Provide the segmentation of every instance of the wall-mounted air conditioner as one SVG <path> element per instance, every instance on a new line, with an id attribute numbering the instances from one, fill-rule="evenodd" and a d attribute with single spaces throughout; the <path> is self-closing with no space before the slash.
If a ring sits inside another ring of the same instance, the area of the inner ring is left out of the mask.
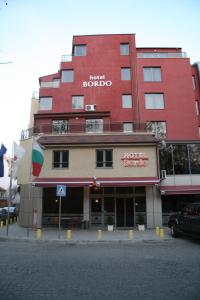
<path id="1" fill-rule="evenodd" d="M 96 104 L 93 104 L 89 105 L 85 105 L 85 111 L 95 111 L 96 109 Z"/>
<path id="2" fill-rule="evenodd" d="M 161 179 L 166 179 L 166 176 L 167 178 L 166 170 L 161 170 Z"/>

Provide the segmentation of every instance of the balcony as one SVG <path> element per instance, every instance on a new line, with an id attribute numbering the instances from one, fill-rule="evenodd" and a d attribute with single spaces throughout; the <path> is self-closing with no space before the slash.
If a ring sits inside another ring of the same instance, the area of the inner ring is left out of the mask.
<path id="1" fill-rule="evenodd" d="M 144 52 L 142 53 L 137 53 L 137 58 L 187 58 L 187 56 L 186 52 L 167 52 L 169 53 L 165 52 Z"/>
<path id="2" fill-rule="evenodd" d="M 42 81 L 40 83 L 40 88 L 58 88 L 60 85 L 60 79 L 54 79 L 56 80 L 46 82 Z"/>
<path id="3" fill-rule="evenodd" d="M 61 62 L 71 62 L 72 60 L 72 55 L 62 55 Z"/>
<path id="4" fill-rule="evenodd" d="M 60 121 L 59 123 L 53 124 L 42 124 L 37 126 L 33 128 L 30 128 L 26 130 L 22 130 L 21 135 L 21 140 L 27 139 L 33 136 L 42 135 L 49 135 L 53 136 L 58 135 L 68 135 L 66 136 L 75 135 L 105 135 L 109 134 L 115 135 L 119 134 L 128 135 L 141 134 L 145 134 L 149 133 L 148 126 L 146 123 L 137 123 L 139 122 L 128 123 L 130 127 L 124 126 L 124 122 L 104 123 L 93 123 L 95 122 L 87 123 L 80 123 L 70 124 L 65 121 Z"/>

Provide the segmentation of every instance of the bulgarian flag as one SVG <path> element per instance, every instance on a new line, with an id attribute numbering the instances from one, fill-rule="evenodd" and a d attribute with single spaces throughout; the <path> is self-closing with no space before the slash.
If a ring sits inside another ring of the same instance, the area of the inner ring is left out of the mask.
<path id="1" fill-rule="evenodd" d="M 41 171 L 44 160 L 44 152 L 40 145 L 35 141 L 33 142 L 32 151 L 32 175 L 35 176 L 39 176 L 39 175 Z"/>

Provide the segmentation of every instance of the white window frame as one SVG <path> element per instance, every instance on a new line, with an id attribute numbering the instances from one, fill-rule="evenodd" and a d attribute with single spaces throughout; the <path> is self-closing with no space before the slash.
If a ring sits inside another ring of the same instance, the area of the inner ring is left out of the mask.
<path id="1" fill-rule="evenodd" d="M 84 96 L 82 95 L 78 95 L 76 96 L 72 96 L 72 109 L 83 109 L 84 107 Z"/>
<path id="2" fill-rule="evenodd" d="M 103 131 L 103 119 L 87 119 L 86 122 L 86 132 L 89 133 L 95 133 L 93 132 L 102 133 Z"/>
<path id="3" fill-rule="evenodd" d="M 68 70 L 62 70 L 62 74 L 61 79 L 62 77 L 61 81 L 65 83 L 75 82 L 74 81 L 74 70 L 70 69 Z"/>
<path id="4" fill-rule="evenodd" d="M 126 67 L 122 67 L 124 68 L 121 68 L 121 80 L 124 81 L 130 81 L 131 79 L 131 68 Z"/>
<path id="5" fill-rule="evenodd" d="M 162 80 L 161 67 L 143 67 L 143 77 L 145 82 L 161 82 Z"/>
<path id="6" fill-rule="evenodd" d="M 120 46 L 120 55 L 129 55 L 130 53 L 130 44 L 128 43 L 121 43 Z"/>
<path id="7" fill-rule="evenodd" d="M 164 94 L 162 93 L 145 93 L 145 108 L 148 109 L 164 109 Z"/>
<path id="8" fill-rule="evenodd" d="M 132 102 L 132 95 L 130 94 L 123 94 L 122 97 L 122 108 L 132 108 L 133 107 Z"/>
<path id="9" fill-rule="evenodd" d="M 52 110 L 52 106 L 53 98 L 51 97 L 40 97 L 40 99 L 39 103 L 40 107 L 39 110 Z"/>
<path id="10" fill-rule="evenodd" d="M 131 122 L 124 122 L 123 125 L 123 132 L 133 132 L 133 123 Z"/>

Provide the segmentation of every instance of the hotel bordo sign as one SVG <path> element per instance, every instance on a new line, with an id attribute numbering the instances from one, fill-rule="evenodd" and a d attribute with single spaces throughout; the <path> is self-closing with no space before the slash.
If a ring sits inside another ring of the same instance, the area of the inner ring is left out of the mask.
<path id="1" fill-rule="evenodd" d="M 147 165 L 149 158 L 145 153 L 141 152 L 134 152 L 130 153 L 124 153 L 122 158 L 121 159 L 124 167 L 147 167 Z"/>
<path id="2" fill-rule="evenodd" d="M 108 80 L 106 80 L 106 76 L 104 75 L 90 75 L 88 81 L 83 81 L 82 83 L 82 87 L 85 88 L 90 87 L 88 88 L 93 87 L 108 87 L 112 85 L 112 81 Z"/>

